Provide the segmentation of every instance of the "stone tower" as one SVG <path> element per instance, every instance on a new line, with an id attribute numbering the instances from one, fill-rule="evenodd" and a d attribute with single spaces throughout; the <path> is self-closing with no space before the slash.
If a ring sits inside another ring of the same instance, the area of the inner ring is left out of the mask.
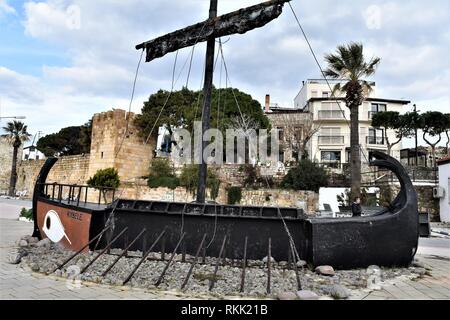
<path id="1" fill-rule="evenodd" d="M 92 177 L 99 169 L 113 167 L 117 169 L 122 182 L 126 182 L 140 177 L 148 175 L 149 168 L 155 147 L 152 143 L 144 144 L 143 138 L 138 136 L 138 129 L 133 123 L 135 113 L 128 113 L 124 110 L 118 109 L 114 109 L 111 111 L 95 114 L 93 118 L 92 127 L 92 136 L 88 177 Z"/>

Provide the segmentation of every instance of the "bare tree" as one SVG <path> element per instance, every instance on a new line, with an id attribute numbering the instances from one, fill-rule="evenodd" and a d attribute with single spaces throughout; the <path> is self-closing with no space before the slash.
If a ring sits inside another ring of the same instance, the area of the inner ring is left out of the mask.
<path id="1" fill-rule="evenodd" d="M 285 146 L 291 150 L 299 157 L 295 160 L 299 160 L 307 157 L 307 152 L 306 152 L 308 143 L 311 139 L 320 129 L 320 125 L 315 125 L 312 120 L 312 118 L 309 113 L 306 117 L 299 118 L 292 114 L 286 113 L 280 115 L 280 121 L 283 126 L 283 135 Z"/>

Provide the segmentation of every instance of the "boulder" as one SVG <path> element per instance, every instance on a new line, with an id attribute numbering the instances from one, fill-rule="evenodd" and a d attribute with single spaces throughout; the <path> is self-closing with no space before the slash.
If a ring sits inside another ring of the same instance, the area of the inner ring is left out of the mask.
<path id="1" fill-rule="evenodd" d="M 46 238 L 46 239 L 41 240 L 36 243 L 36 246 L 39 247 L 50 247 L 51 243 L 50 239 Z"/>
<path id="2" fill-rule="evenodd" d="M 28 242 L 27 241 L 22 239 L 23 240 L 20 240 L 18 244 L 20 248 L 21 247 L 26 247 L 28 246 Z"/>
<path id="3" fill-rule="evenodd" d="M 282 292 L 277 295 L 278 300 L 297 300 L 298 298 L 296 294 L 292 292 Z"/>
<path id="4" fill-rule="evenodd" d="M 323 266 L 319 266 L 315 268 L 315 272 L 321 275 L 330 276 L 334 276 L 335 274 L 334 268 L 332 266 L 324 265 Z"/>
<path id="5" fill-rule="evenodd" d="M 375 265 L 370 265 L 368 268 L 367 266 L 366 273 L 370 275 L 373 274 L 381 274 L 381 268 L 379 266 Z"/>
<path id="6" fill-rule="evenodd" d="M 301 267 L 302 268 L 306 266 L 307 264 L 307 262 L 303 260 L 298 260 L 297 263 L 297 267 Z"/>
<path id="7" fill-rule="evenodd" d="M 319 298 L 319 296 L 314 292 L 307 290 L 301 290 L 296 293 L 298 299 L 303 300 L 318 300 Z"/>
<path id="8" fill-rule="evenodd" d="M 330 287 L 329 294 L 335 299 L 347 299 L 350 295 L 350 294 L 349 290 L 345 287 L 341 285 L 335 284 Z"/>
<path id="9" fill-rule="evenodd" d="M 14 250 L 9 252 L 7 258 L 7 262 L 11 264 L 19 264 L 21 261 L 22 256 L 23 258 L 23 254 L 17 250 Z"/>

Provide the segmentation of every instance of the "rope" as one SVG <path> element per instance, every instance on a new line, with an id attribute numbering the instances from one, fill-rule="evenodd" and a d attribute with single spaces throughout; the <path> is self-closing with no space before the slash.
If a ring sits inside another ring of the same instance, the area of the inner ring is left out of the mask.
<path id="1" fill-rule="evenodd" d="M 195 46 L 192 47 L 192 48 L 190 61 L 188 74 L 187 77 L 186 84 L 186 88 L 188 88 L 189 80 L 190 79 L 190 75 L 193 59 L 195 48 Z"/>
<path id="2" fill-rule="evenodd" d="M 118 149 L 116 156 L 117 157 L 121 149 L 129 129 L 129 122 L 130 118 L 129 115 L 131 111 L 132 103 L 134 99 L 135 91 L 137 80 L 138 75 L 142 59 L 144 51 L 144 49 L 143 49 L 140 56 L 138 64 L 136 69 L 132 90 L 129 106 L 128 111 L 128 117 L 126 125 L 126 129 Z"/>
<path id="3" fill-rule="evenodd" d="M 294 261 L 295 264 L 295 258 L 297 258 L 297 260 L 300 260 L 300 258 L 297 250 L 295 246 L 295 243 L 288 227 L 283 216 L 282 217 L 281 211 L 279 207 L 277 207 L 277 210 L 279 215 L 281 219 L 286 232 L 289 238 L 291 249 L 292 250 L 294 251 L 295 255 L 293 255 Z"/>
<path id="4" fill-rule="evenodd" d="M 344 110 L 343 110 L 339 101 L 335 95 L 334 91 L 331 86 L 319 62 L 310 42 L 303 27 L 302 26 L 299 19 L 292 6 L 290 2 L 288 2 L 288 4 L 301 31 L 305 39 L 315 61 L 319 69 L 331 92 L 331 98 L 336 98 L 335 102 L 336 101 L 341 112 L 349 128 L 351 128 L 350 123 L 350 122 L 345 115 Z M 360 144 L 358 146 L 366 161 L 369 162 L 368 158 Z"/>
<path id="5" fill-rule="evenodd" d="M 174 83 L 175 70 L 176 66 L 176 62 L 178 55 L 178 49 L 177 52 L 173 69 L 172 76 L 172 87 L 166 100 L 159 113 L 156 121 L 154 122 L 151 130 L 145 141 L 145 144 L 147 144 L 155 127 L 161 116 L 173 92 L 173 89 L 177 82 L 179 78 L 179 76 L 175 82 Z M 199 38 L 200 38 L 208 20 L 203 24 L 201 31 L 200 29 L 200 31 L 195 43 L 194 42 L 193 48 L 196 48 L 195 47 L 198 42 Z M 192 63 L 190 63 L 189 68 L 188 77 L 190 76 L 191 66 L 192 68 Z M 191 56 L 191 62 L 193 58 L 193 50 Z M 183 67 L 183 69 L 187 62 L 187 59 Z M 143 130 L 145 131 L 148 127 L 148 126 Z M 180 76 L 182 71 L 181 69 Z"/>
<path id="6" fill-rule="evenodd" d="M 247 127 L 247 125 L 244 117 L 242 112 L 238 101 L 235 93 L 230 79 L 226 62 L 224 57 L 223 50 L 222 46 L 220 46 L 220 51 L 223 63 L 225 70 L 226 75 L 227 83 L 229 82 L 233 95 L 235 102 L 237 106 L 242 120 L 244 124 L 244 127 Z"/>
<path id="7" fill-rule="evenodd" d="M 176 66 L 178 54 L 178 50 L 177 50 L 174 62 L 172 74 L 172 82 L 171 89 L 160 111 L 156 120 L 153 124 L 152 128 L 145 141 L 145 144 L 147 144 L 152 134 L 154 129 L 160 118 L 173 92 L 174 84 L 174 79 Z M 144 130 L 144 131 L 148 128 L 148 124 L 147 126 Z"/>

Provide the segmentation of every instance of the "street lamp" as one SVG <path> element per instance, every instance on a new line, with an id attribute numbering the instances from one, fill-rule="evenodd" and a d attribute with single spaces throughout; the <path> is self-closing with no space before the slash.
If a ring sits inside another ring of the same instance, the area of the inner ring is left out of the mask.
<path id="1" fill-rule="evenodd" d="M 0 117 L 0 119 L 26 119 L 26 117 L 24 116 L 12 116 L 8 117 Z"/>

